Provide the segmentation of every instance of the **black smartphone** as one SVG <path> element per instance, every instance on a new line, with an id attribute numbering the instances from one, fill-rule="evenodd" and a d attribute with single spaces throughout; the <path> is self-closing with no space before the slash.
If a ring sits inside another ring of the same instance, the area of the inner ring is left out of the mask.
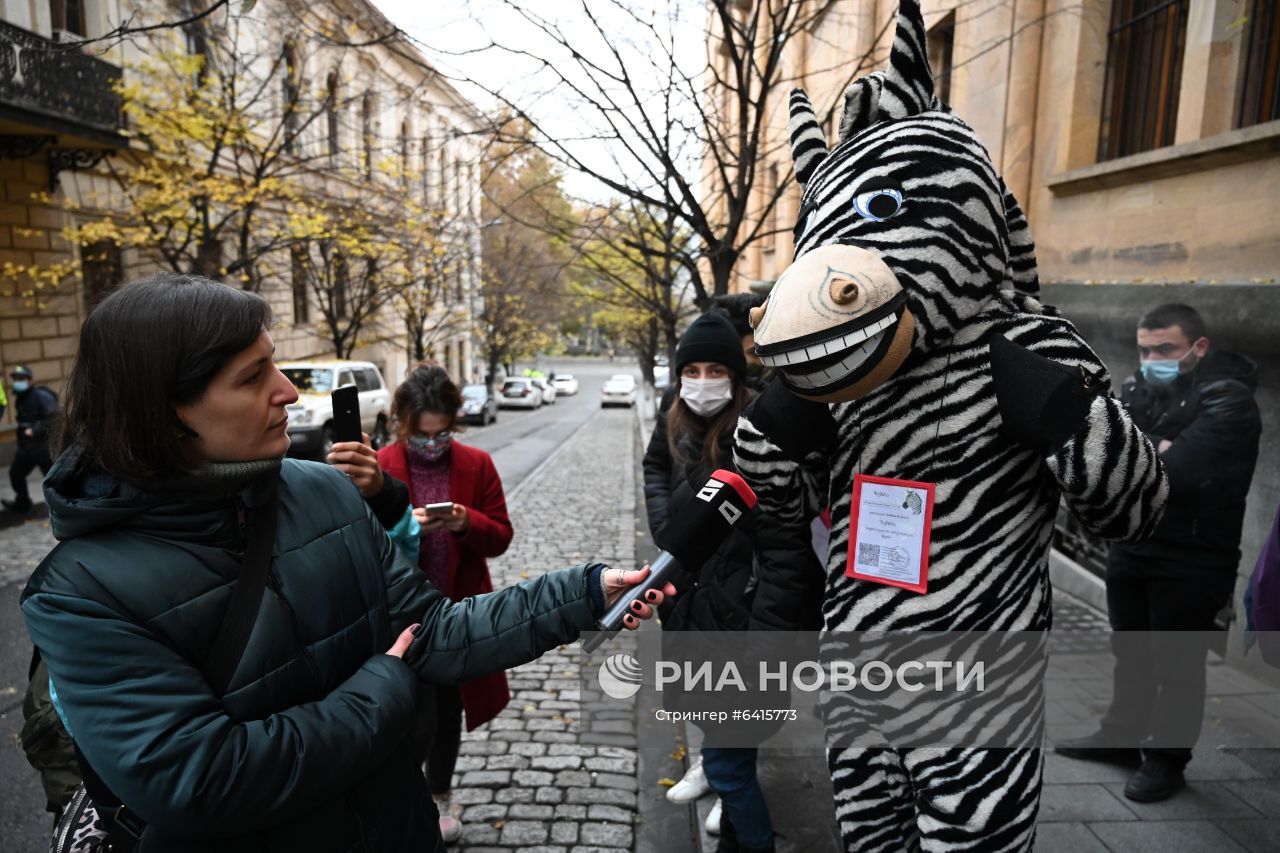
<path id="1" fill-rule="evenodd" d="M 358 389 L 355 385 L 346 385 L 331 392 L 334 438 L 336 442 L 358 442 L 362 440 L 362 433 Z"/>

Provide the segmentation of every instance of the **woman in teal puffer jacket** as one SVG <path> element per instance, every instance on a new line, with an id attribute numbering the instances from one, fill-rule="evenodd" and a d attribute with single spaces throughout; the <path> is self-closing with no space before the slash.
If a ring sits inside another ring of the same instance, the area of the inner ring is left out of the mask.
<path id="1" fill-rule="evenodd" d="M 578 637 L 619 593 L 645 576 L 595 564 L 558 571 L 498 592 L 452 603 L 395 549 L 348 478 L 326 465 L 287 459 L 286 407 L 298 394 L 273 364 L 269 309 L 259 296 L 197 277 L 168 275 L 120 288 L 86 319 L 68 388 L 60 455 L 44 486 L 58 545 L 35 571 L 21 599 L 29 631 L 47 664 L 63 717 L 84 758 L 113 794 L 146 823 L 138 851 L 429 851 L 441 848 L 436 811 L 412 749 L 406 748 L 417 680 L 445 685 L 517 665 Z M 273 487 L 280 497 L 272 566 L 253 630 L 226 692 L 216 696 L 201 672 L 241 567 L 247 530 Z M 652 613 L 643 605 L 627 627 Z"/>

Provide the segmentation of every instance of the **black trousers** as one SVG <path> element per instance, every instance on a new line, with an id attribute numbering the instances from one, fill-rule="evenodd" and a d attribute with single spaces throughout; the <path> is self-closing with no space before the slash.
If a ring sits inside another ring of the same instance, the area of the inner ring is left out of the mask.
<path id="1" fill-rule="evenodd" d="M 1181 768 L 1191 760 L 1192 746 L 1199 737 L 1203 721 L 1206 683 L 1205 662 L 1216 613 L 1230 601 L 1234 587 L 1234 573 L 1224 570 L 1194 574 L 1178 575 L 1112 548 L 1108 561 L 1107 596 L 1115 661 L 1112 703 L 1100 726 L 1110 739 L 1141 745 L 1148 755 L 1155 755 Z"/>
<path id="2" fill-rule="evenodd" d="M 31 508 L 32 504 L 26 477 L 37 467 L 46 475 L 52 466 L 52 459 L 47 445 L 35 445 L 19 446 L 9 470 L 10 483 L 15 495 L 14 503 L 17 509 L 24 511 Z"/>
<path id="3" fill-rule="evenodd" d="M 414 745 L 426 767 L 426 776 L 429 789 L 434 796 L 450 792 L 459 751 L 462 731 L 463 709 L 460 690 L 457 686 L 420 685 L 417 698 L 417 712 L 411 733 Z"/>

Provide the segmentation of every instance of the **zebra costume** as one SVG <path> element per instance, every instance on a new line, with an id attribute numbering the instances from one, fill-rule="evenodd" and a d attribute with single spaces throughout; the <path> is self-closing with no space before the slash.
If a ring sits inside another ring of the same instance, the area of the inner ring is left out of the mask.
<path id="1" fill-rule="evenodd" d="M 838 144 L 830 150 L 805 92 L 791 93 L 791 143 L 803 199 L 796 229 L 796 258 L 753 317 L 758 355 L 777 369 L 793 395 L 771 387 L 739 422 L 734 450 L 739 469 L 759 494 L 761 510 L 802 526 L 828 505 L 832 522 L 823 610 L 826 631 L 1045 631 L 1051 623 L 1048 548 L 1060 496 L 1088 528 L 1107 539 L 1141 539 L 1158 523 L 1168 488 L 1157 453 L 1108 394 L 1105 367 L 1069 322 L 1039 303 L 1034 249 L 1026 219 L 973 131 L 934 97 L 919 0 L 902 0 L 889 69 L 858 80 L 846 94 Z M 1042 770 L 1041 749 L 903 749 L 831 748 L 827 753 L 846 850 L 1030 850 L 1034 840 Z M 925 593 L 846 577 L 853 480 L 857 473 L 936 484 Z M 816 454 L 813 439 L 828 416 L 833 443 Z M 1038 688 L 1026 700 L 1025 714 L 1039 718 L 1044 704 Z"/>

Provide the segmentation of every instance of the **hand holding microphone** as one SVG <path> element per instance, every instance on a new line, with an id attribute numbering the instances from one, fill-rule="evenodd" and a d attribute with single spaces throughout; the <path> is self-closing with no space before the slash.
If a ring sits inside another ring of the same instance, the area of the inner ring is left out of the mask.
<path id="1" fill-rule="evenodd" d="M 647 618 L 649 606 L 661 603 L 663 594 L 672 595 L 676 592 L 669 579 L 681 568 L 694 575 L 726 539 L 740 518 L 757 504 L 755 494 L 741 477 L 729 470 L 716 470 L 695 496 L 658 534 L 657 543 L 662 551 L 648 569 L 648 575 L 627 587 L 596 624 L 597 633 L 584 641 L 583 650 L 589 654 L 624 627 L 632 628 L 637 625 L 630 620 Z"/>

